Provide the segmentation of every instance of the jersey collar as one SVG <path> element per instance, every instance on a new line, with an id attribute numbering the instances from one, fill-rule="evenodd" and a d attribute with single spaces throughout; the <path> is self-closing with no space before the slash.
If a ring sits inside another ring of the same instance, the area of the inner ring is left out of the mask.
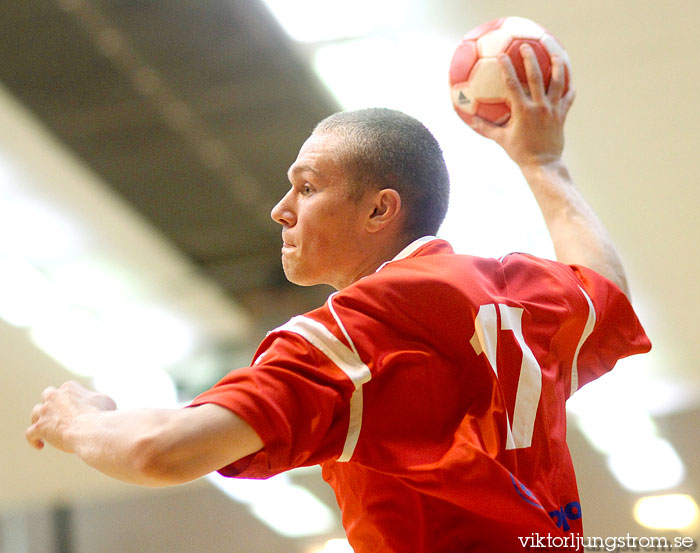
<path id="1" fill-rule="evenodd" d="M 417 250 L 426 244 L 433 241 L 441 239 L 434 236 L 424 236 L 424 237 L 417 239 L 407 246 L 396 256 L 391 260 L 386 262 L 379 266 L 376 272 L 377 272 L 387 265 L 389 263 L 403 259 L 404 259 L 410 256 Z"/>

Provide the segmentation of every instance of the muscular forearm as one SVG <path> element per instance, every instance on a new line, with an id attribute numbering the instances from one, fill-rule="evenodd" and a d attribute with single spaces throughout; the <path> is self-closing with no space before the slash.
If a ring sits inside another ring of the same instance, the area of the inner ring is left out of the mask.
<path id="1" fill-rule="evenodd" d="M 110 476 L 127 482 L 151 486 L 173 485 L 190 481 L 229 464 L 260 449 L 263 444 L 254 430 L 231 411 L 217 405 L 207 404 L 187 409 L 146 409 L 119 411 L 109 396 L 89 391 L 75 382 L 69 382 L 57 389 L 47 388 L 42 395 L 42 401 L 32 410 L 32 424 L 27 430 L 27 440 L 39 450 L 47 443 L 67 453 L 74 453 L 89 465 Z"/>
<path id="2" fill-rule="evenodd" d="M 229 464 L 260 449 L 263 445 L 254 430 L 232 412 L 216 405 L 203 405 L 195 408 L 172 410 L 146 409 L 141 410 L 104 412 L 93 416 L 87 415 L 76 419 L 72 438 L 75 444 L 75 453 L 88 464 L 106 474 L 124 481 L 149 486 L 163 486 L 179 484 L 193 480 Z"/>
<path id="3" fill-rule="evenodd" d="M 72 451 L 87 464 L 109 476 L 131 483 L 150 486 L 166 485 L 172 483 L 155 469 L 159 441 L 164 441 L 162 437 L 179 413 L 174 411 L 154 409 L 138 410 L 91 412 L 77 416 L 67 429 L 65 435 L 66 442 Z"/>
<path id="4" fill-rule="evenodd" d="M 614 282 L 629 296 L 629 292 L 623 267 L 612 241 L 602 223 L 576 187 L 562 161 L 558 159 L 546 163 L 521 166 L 522 171 L 530 186 L 543 215 L 553 242 L 557 260 L 567 264 L 576 264 L 586 266 Z"/>

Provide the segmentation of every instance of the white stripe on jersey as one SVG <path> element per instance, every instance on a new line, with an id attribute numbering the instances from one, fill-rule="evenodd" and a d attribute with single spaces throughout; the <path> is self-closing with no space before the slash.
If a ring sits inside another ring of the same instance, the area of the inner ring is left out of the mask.
<path id="1" fill-rule="evenodd" d="M 349 426 L 342 453 L 337 460 L 341 462 L 348 462 L 353 454 L 359 437 L 362 423 L 363 397 L 362 392 L 362 385 L 371 379 L 371 373 L 369 369 L 362 361 L 353 346 L 352 351 L 339 340 L 322 324 L 310 318 L 303 316 L 296 316 L 280 327 L 274 330 L 292 332 L 300 336 L 323 353 L 333 363 L 349 377 L 355 388 L 350 400 Z M 341 328 L 345 334 L 344 328 L 341 324 Z"/>
<path id="2" fill-rule="evenodd" d="M 588 304 L 589 311 L 587 321 L 575 352 L 572 364 L 571 385 L 570 396 L 574 394 L 578 389 L 578 356 L 583 345 L 593 331 L 596 321 L 596 313 L 592 301 L 584 289 L 579 286 L 579 288 L 583 294 Z"/>
<path id="3" fill-rule="evenodd" d="M 354 343 L 342 322 L 336 312 L 332 301 L 334 297 L 338 292 L 335 292 L 329 296 L 327 302 L 329 310 L 349 344 L 353 352 L 359 357 L 359 355 Z"/>

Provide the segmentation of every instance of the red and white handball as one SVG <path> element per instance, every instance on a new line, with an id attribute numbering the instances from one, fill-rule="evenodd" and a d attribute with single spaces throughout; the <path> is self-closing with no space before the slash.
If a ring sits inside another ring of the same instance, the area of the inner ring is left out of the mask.
<path id="1" fill-rule="evenodd" d="M 568 89 L 570 74 L 570 63 L 567 53 L 557 39 L 543 27 L 529 19 L 511 16 L 490 21 L 479 26 L 466 34 L 454 52 L 449 69 L 449 79 L 452 103 L 458 115 L 469 124 L 474 114 L 499 125 L 505 124 L 510 117 L 510 110 L 506 102 L 506 90 L 500 72 L 497 56 L 505 52 L 510 58 L 520 81 L 527 87 L 527 79 L 522 57 L 519 51 L 521 44 L 528 43 L 533 49 L 542 72 L 545 88 L 548 88 L 551 78 L 551 55 L 556 54 L 563 60 L 566 68 L 565 93 Z"/>

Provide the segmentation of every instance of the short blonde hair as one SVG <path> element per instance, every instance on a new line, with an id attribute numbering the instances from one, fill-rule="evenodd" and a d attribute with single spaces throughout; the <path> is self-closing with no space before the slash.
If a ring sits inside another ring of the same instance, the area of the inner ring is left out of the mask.
<path id="1" fill-rule="evenodd" d="M 449 197 L 449 178 L 441 148 L 432 134 L 420 121 L 399 111 L 382 108 L 371 108 L 362 110 L 339 112 L 324 119 L 314 128 L 314 134 L 332 134 L 339 139 L 343 151 L 344 163 L 354 187 L 350 192 L 350 197 L 361 198 L 368 189 L 392 188 L 398 192 L 407 211 L 404 224 L 404 233 L 410 238 L 436 234 L 446 215 Z"/>

